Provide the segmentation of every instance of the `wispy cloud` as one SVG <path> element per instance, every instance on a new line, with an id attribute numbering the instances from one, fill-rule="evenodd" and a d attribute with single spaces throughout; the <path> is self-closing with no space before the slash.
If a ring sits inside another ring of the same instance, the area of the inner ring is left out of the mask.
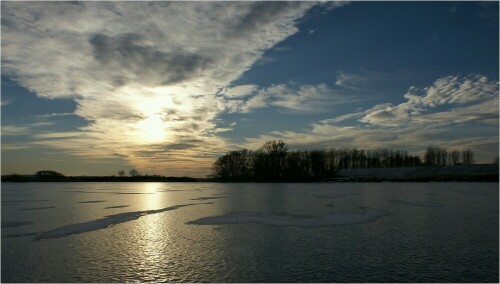
<path id="1" fill-rule="evenodd" d="M 1 127 L 1 132 L 2 136 L 3 136 L 24 135 L 28 133 L 28 130 L 31 129 L 27 126 L 17 126 L 9 125 L 5 125 Z"/>
<path id="2" fill-rule="evenodd" d="M 48 114 L 38 115 L 35 117 L 44 118 L 49 118 L 63 116 L 73 116 L 76 114 L 72 113 L 46 113 Z"/>
<path id="3" fill-rule="evenodd" d="M 433 85 L 425 88 L 421 88 L 411 87 L 404 97 L 407 101 L 398 105 L 393 105 L 389 103 L 378 105 L 366 111 L 366 115 L 359 120 L 366 123 L 378 125 L 394 126 L 411 123 L 438 123 L 465 122 L 478 119 L 482 120 L 485 119 L 490 120 L 495 118 L 498 122 L 498 81 L 489 80 L 486 76 L 476 75 L 470 75 L 465 77 L 449 76 L 436 80 Z M 456 107 L 450 110 L 435 112 L 433 108 L 444 105 Z"/>
<path id="4" fill-rule="evenodd" d="M 12 102 L 13 101 L 9 100 L 2 98 L 1 101 L 0 106 L 3 107 L 8 105 L 12 103 Z"/>
<path id="5" fill-rule="evenodd" d="M 245 100 L 235 100 L 228 102 L 227 106 L 231 112 L 238 112 L 247 113 L 259 108 L 272 107 L 278 107 L 281 111 L 301 113 L 319 113 L 327 111 L 336 106 L 347 103 L 351 103 L 359 99 L 353 96 L 347 96 L 340 93 L 325 84 L 309 85 L 300 85 L 293 82 L 286 84 L 278 84 L 256 91 L 254 95 Z"/>
<path id="6" fill-rule="evenodd" d="M 34 133 L 33 138 L 38 139 L 56 139 L 72 137 L 80 137 L 82 133 L 80 132 L 47 132 L 45 133 L 41 133 L 35 134 Z"/>
<path id="7" fill-rule="evenodd" d="M 4 2 L 2 6 L 2 68 L 4 73 L 40 96 L 51 98 L 74 98 L 78 105 L 75 114 L 86 119 L 90 123 L 75 133 L 78 137 L 67 137 L 58 141 L 46 135 L 38 136 L 36 143 L 58 148 L 77 155 L 96 157 L 116 154 L 122 156 L 140 169 L 147 170 L 153 167 L 175 175 L 195 164 L 200 173 L 206 173 L 214 155 L 219 154 L 227 142 L 216 134 L 227 129 L 218 129 L 216 119 L 221 112 L 227 111 L 232 99 L 245 97 L 253 91 L 253 86 L 230 88 L 231 83 L 262 58 L 264 52 L 298 31 L 296 23 L 315 2 Z M 303 88 L 291 93 L 292 103 L 286 102 L 278 86 L 264 91 L 274 97 L 272 104 L 296 110 L 301 102 L 300 96 L 314 91 Z M 249 97 L 247 110 L 268 102 L 263 94 Z M 226 96 L 217 95 L 224 89 Z M 186 143 L 193 138 L 196 142 Z"/>
<path id="8" fill-rule="evenodd" d="M 255 149 L 267 140 L 280 139 L 287 141 L 295 148 L 355 147 L 368 149 L 383 148 L 403 148 L 419 154 L 427 145 L 437 145 L 458 148 L 472 148 L 476 150 L 480 161 L 490 162 L 492 156 L 498 155 L 498 119 L 499 113 L 498 82 L 479 75 L 470 75 L 465 77 L 449 76 L 436 80 L 431 86 L 424 88 L 411 87 L 404 97 L 407 101 L 396 106 L 390 103 L 380 104 L 366 110 L 320 121 L 311 125 L 310 129 L 304 132 L 278 131 L 252 138 L 247 138 L 245 147 Z M 347 126 L 337 124 L 349 120 Z"/>
<path id="9" fill-rule="evenodd" d="M 358 72 L 350 72 L 342 71 L 338 72 L 335 83 L 336 86 L 349 90 L 360 91 L 373 91 L 374 85 L 381 84 L 386 84 L 400 80 L 404 78 L 407 78 L 415 74 L 406 71 L 392 72 L 383 72 L 371 70 L 361 70 Z"/>
<path id="10" fill-rule="evenodd" d="M 249 85 L 240 85 L 225 89 L 221 92 L 225 96 L 229 98 L 239 98 L 248 96 L 255 92 L 258 88 L 258 86 L 256 85 L 251 84 Z"/>
<path id="11" fill-rule="evenodd" d="M 16 144 L 12 143 L 2 143 L 1 147 L 2 151 L 9 151 L 16 150 L 20 150 L 32 147 L 32 145 L 21 144 L 17 143 Z"/>

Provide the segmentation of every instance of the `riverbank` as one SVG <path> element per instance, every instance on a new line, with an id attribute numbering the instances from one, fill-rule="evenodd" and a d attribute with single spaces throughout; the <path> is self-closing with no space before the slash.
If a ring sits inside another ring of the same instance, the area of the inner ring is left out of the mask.
<path id="1" fill-rule="evenodd" d="M 4 175 L 0 178 L 2 182 L 198 182 L 199 180 L 195 178 L 187 177 L 172 177 L 150 176 L 124 177 L 108 176 L 57 176 L 53 177 L 49 176 L 45 176 L 41 177 L 33 175 Z"/>
<path id="2" fill-rule="evenodd" d="M 322 182 L 382 182 L 386 181 L 395 182 L 432 182 L 436 181 L 447 182 L 499 182 L 499 166 L 492 164 L 478 164 L 476 165 L 436 166 L 402 167 L 392 168 L 341 169 L 337 171 L 334 177 L 327 180 L 323 180 L 311 177 L 306 179 L 284 179 L 269 181 L 260 181 L 263 182 L 269 182 L 294 183 L 299 182 L 303 183 Z M 43 177 L 31 175 L 5 175 L 1 177 L 1 182 L 220 182 L 219 180 L 210 178 L 174 177 L 148 176 L 127 177 L 105 176 L 79 176 Z M 237 182 L 256 182 L 252 180 L 240 181 Z"/>
<path id="3" fill-rule="evenodd" d="M 492 164 L 478 164 L 476 165 L 434 166 L 406 167 L 394 168 L 381 168 L 353 169 L 339 170 L 332 181 L 343 182 L 379 182 L 383 181 L 406 182 L 450 181 L 471 182 L 471 181 L 488 182 L 499 182 L 499 166 Z"/>

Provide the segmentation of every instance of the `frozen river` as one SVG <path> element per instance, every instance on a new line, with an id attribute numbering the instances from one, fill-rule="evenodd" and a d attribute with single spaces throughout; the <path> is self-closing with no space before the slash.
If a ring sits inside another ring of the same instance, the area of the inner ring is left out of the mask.
<path id="1" fill-rule="evenodd" d="M 1 272 L 2 282 L 316 282 L 498 282 L 499 254 L 499 206 L 498 183 L 346 183 L 288 184 L 150 183 L 3 183 L 1 189 L 2 231 Z"/>

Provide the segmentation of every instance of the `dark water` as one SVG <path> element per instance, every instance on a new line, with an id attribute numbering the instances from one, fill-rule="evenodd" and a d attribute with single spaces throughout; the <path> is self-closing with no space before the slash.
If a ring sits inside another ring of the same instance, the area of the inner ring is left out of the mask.
<path id="1" fill-rule="evenodd" d="M 499 206 L 498 183 L 367 183 L 325 184 L 224 184 L 202 183 L 43 183 L 12 184 L 2 184 L 2 240 L 1 272 L 2 282 L 286 282 L 498 282 L 499 254 Z"/>

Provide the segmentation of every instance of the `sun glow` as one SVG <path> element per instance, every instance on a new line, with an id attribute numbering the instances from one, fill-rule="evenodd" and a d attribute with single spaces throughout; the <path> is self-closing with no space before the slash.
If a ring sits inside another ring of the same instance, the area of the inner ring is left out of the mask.
<path id="1" fill-rule="evenodd" d="M 142 117 L 140 120 L 134 122 L 131 126 L 133 130 L 130 134 L 131 138 L 138 143 L 143 144 L 156 143 L 164 141 L 168 138 L 167 133 L 168 123 L 163 116 L 164 111 L 166 107 L 173 104 L 170 93 L 165 90 L 160 90 L 153 88 L 146 88 L 138 86 L 123 89 L 122 92 L 128 95 L 130 99 L 130 103 L 136 111 L 136 113 Z"/>
<path id="2" fill-rule="evenodd" d="M 146 142 L 159 142 L 165 140 L 166 136 L 166 122 L 161 119 L 158 115 L 153 115 L 136 123 L 136 134 L 139 140 Z"/>
<path id="3" fill-rule="evenodd" d="M 196 93 L 191 89 L 187 87 L 172 86 L 164 87 L 147 87 L 135 85 L 133 86 L 125 86 L 119 90 L 122 96 L 127 98 L 127 105 L 131 107 L 133 112 L 138 119 L 131 122 L 127 125 L 130 130 L 126 133 L 130 141 L 139 144 L 153 144 L 161 142 L 167 142 L 174 139 L 175 133 L 180 129 L 188 129 L 194 122 L 191 121 L 193 116 L 197 115 L 197 108 L 200 104 L 192 95 Z"/>

